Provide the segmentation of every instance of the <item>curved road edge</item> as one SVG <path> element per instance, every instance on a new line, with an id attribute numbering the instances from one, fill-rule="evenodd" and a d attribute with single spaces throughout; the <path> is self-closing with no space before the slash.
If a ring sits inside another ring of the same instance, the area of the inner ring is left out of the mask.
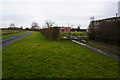
<path id="1" fill-rule="evenodd" d="M 1 49 L 17 41 L 35 32 L 32 31 L 31 32 L 22 34 L 20 35 L 15 36 L 1 40 L 0 41 L 2 44 L 0 44 L 1 48 L 0 46 L 0 50 Z M 2 45 L 3 46 L 1 46 L 1 45 Z"/>
<path id="2" fill-rule="evenodd" d="M 107 52 L 93 47 L 82 43 L 78 41 L 74 40 L 71 41 L 74 42 L 80 45 L 84 46 L 93 50 L 97 52 L 107 56 L 114 59 L 115 60 L 120 62 L 120 56 Z"/>

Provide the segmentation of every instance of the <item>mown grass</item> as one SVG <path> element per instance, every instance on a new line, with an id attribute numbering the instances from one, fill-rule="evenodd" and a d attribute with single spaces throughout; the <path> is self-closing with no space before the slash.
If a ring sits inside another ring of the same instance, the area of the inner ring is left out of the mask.
<path id="1" fill-rule="evenodd" d="M 77 36 L 78 35 L 88 36 L 87 32 L 61 32 L 64 34 L 68 34 L 69 33 L 73 34 Z"/>
<path id="2" fill-rule="evenodd" d="M 118 76 L 118 62 L 112 59 L 102 55 L 87 48 L 74 43 L 70 41 L 47 41 L 45 37 L 39 32 L 36 32 L 14 43 L 3 49 L 2 58 L 3 69 L 3 78 L 117 78 Z"/>
<path id="3" fill-rule="evenodd" d="M 2 38 L 3 39 L 15 36 L 22 34 L 29 32 L 31 31 L 24 31 L 25 32 L 12 33 L 14 34 L 3 35 Z"/>
<path id="4" fill-rule="evenodd" d="M 80 34 L 84 36 L 87 36 L 88 35 L 87 32 L 71 32 L 71 34 L 73 34 L 80 35 Z"/>
<path id="5" fill-rule="evenodd" d="M 101 42 L 99 42 L 92 40 L 88 40 L 91 42 L 97 43 L 98 44 L 102 44 L 100 45 L 99 45 L 99 46 L 88 42 L 84 43 L 88 45 L 89 45 L 102 50 L 105 51 L 109 52 L 110 53 L 115 54 L 120 56 L 120 52 L 119 49 L 120 51 L 120 46 L 110 44 Z M 109 47 L 114 48 L 116 49 L 110 49 Z M 101 46 L 102 45 L 108 46 L 106 47 Z"/>
<path id="6" fill-rule="evenodd" d="M 93 44 L 88 42 L 84 43 L 93 47 L 97 48 L 110 53 L 115 54 L 120 56 L 120 51 L 112 49 L 98 45 Z"/>
<path id="7" fill-rule="evenodd" d="M 93 40 L 88 40 L 92 42 L 93 42 L 104 45 L 115 48 L 120 49 L 120 46 L 112 44 L 101 42 Z"/>

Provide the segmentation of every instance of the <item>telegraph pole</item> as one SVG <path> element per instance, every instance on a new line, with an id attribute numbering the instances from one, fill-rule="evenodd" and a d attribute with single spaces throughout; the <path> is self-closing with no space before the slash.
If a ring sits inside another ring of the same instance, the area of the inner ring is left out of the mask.
<path id="1" fill-rule="evenodd" d="M 117 14 L 116 12 L 116 16 L 117 18 Z"/>

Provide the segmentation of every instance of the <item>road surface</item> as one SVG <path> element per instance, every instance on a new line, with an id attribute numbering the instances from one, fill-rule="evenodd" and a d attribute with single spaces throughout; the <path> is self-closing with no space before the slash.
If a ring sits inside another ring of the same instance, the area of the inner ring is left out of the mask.
<path id="1" fill-rule="evenodd" d="M 17 41 L 18 40 L 19 40 L 33 33 L 32 30 L 31 32 L 19 35 L 12 37 L 1 40 L 0 41 L 0 49 L 1 49 Z"/>

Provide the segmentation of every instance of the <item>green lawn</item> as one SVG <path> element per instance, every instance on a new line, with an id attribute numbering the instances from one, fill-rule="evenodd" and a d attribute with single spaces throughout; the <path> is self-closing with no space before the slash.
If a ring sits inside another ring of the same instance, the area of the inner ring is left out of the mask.
<path id="1" fill-rule="evenodd" d="M 108 48 L 98 45 L 93 44 L 88 42 L 85 42 L 85 44 L 89 45 L 95 48 L 97 48 L 110 53 L 115 54 L 119 56 L 120 56 L 120 51 L 119 51 L 116 49 L 120 49 L 115 47 L 118 47 L 116 46 L 114 47 L 113 45 L 113 48 L 117 48 L 115 49 L 117 50 L 112 49 Z M 100 42 L 96 42 L 94 41 L 92 42 L 100 44 Z M 103 44 L 104 45 L 110 47 L 112 46 L 110 46 Z"/>
<path id="2" fill-rule="evenodd" d="M 115 48 L 120 49 L 120 46 L 112 44 L 101 42 L 93 40 L 89 40 L 89 41 L 100 44 L 104 45 Z"/>
<path id="3" fill-rule="evenodd" d="M 75 35 L 83 34 L 81 35 L 87 36 L 87 32 L 71 32 L 71 34 L 77 34 Z"/>
<path id="4" fill-rule="evenodd" d="M 84 36 L 88 36 L 87 32 L 70 32 L 72 34 L 76 35 L 80 35 L 80 34 Z M 68 34 L 69 32 L 61 32 L 64 34 Z"/>
<path id="5" fill-rule="evenodd" d="M 118 76 L 118 65 L 117 61 L 102 55 L 87 48 L 74 43 L 70 41 L 64 40 L 66 41 L 47 41 L 45 37 L 40 33 L 38 32 L 36 32 L 14 43 L 3 49 L 2 55 L 3 68 L 2 66 L 3 72 L 3 78 L 117 78 Z"/>
<path id="6" fill-rule="evenodd" d="M 2 40 L 3 39 L 15 36 L 22 34 L 29 32 L 30 31 L 23 31 L 25 32 L 21 32 L 10 34 L 2 36 Z"/>

